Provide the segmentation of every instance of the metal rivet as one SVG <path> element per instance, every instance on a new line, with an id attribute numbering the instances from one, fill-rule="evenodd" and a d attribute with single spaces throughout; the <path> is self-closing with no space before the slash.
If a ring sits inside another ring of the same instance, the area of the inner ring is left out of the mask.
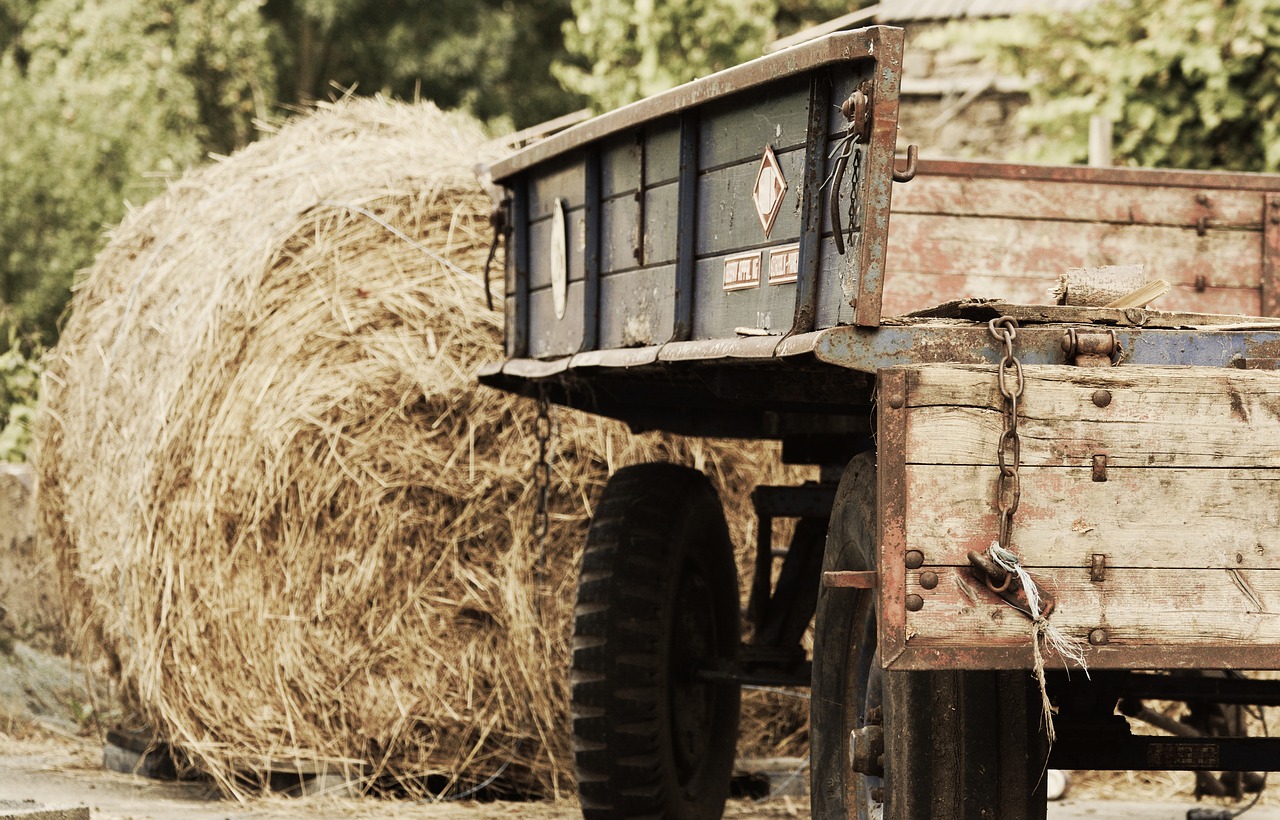
<path id="1" fill-rule="evenodd" d="M 927 590 L 931 590 L 937 587 L 939 580 L 938 575 L 932 571 L 926 571 L 920 574 L 919 580 L 920 586 Z"/>
<path id="2" fill-rule="evenodd" d="M 894 409 L 899 409 L 903 407 L 905 403 L 905 398 L 903 394 L 898 392 L 890 394 L 887 398 L 887 402 L 888 406 Z"/>
<path id="3" fill-rule="evenodd" d="M 1109 633 L 1107 629 L 1099 627 L 1094 629 L 1090 632 L 1088 640 L 1091 645 L 1098 646 L 1108 645 L 1109 641 Z"/>
<path id="4" fill-rule="evenodd" d="M 1112 397 L 1110 392 L 1104 389 L 1098 389 L 1092 395 L 1092 401 L 1097 407 L 1102 408 L 1109 405 Z"/>
<path id="5" fill-rule="evenodd" d="M 1090 580 L 1094 582 L 1104 582 L 1106 579 L 1106 554 L 1093 554 L 1091 559 L 1090 572 Z"/>
<path id="6" fill-rule="evenodd" d="M 924 607 L 924 599 L 919 594 L 911 594 L 906 597 L 905 604 L 906 610 L 912 612 L 918 612 Z"/>
<path id="7" fill-rule="evenodd" d="M 1196 196 L 1196 202 L 1201 205 L 1209 205 L 1209 197 L 1205 194 L 1201 193 Z"/>
<path id="8" fill-rule="evenodd" d="M 908 569 L 918 569 L 923 565 L 924 561 L 923 553 L 919 550 L 913 550 L 906 551 L 905 557 L 905 564 Z"/>

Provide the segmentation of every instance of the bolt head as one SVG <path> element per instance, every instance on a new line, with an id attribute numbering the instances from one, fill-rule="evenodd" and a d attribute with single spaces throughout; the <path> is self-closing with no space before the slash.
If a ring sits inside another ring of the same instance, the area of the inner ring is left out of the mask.
<path id="1" fill-rule="evenodd" d="M 905 403 L 905 398 L 903 394 L 899 392 L 894 392 L 887 396 L 886 401 L 889 407 L 895 409 L 899 409 L 903 407 Z"/>
<path id="2" fill-rule="evenodd" d="M 912 612 L 918 612 L 924 607 L 924 599 L 919 594 L 911 594 L 906 597 L 905 606 L 906 610 Z"/>
<path id="3" fill-rule="evenodd" d="M 907 551 L 905 555 L 905 566 L 909 569 L 918 569 L 923 565 L 924 561 L 923 553 L 919 550 L 912 549 Z"/>
<path id="4" fill-rule="evenodd" d="M 927 590 L 931 590 L 937 587 L 939 580 L 937 573 L 932 571 L 926 571 L 920 574 L 919 582 L 921 587 Z"/>
<path id="5" fill-rule="evenodd" d="M 1092 395 L 1092 400 L 1095 405 L 1100 408 L 1106 407 L 1110 404 L 1112 397 L 1111 393 L 1107 390 L 1103 389 L 1098 389 Z"/>
<path id="6" fill-rule="evenodd" d="M 1205 194 L 1201 193 L 1196 196 L 1196 202 L 1201 205 L 1207 205 L 1209 202 L 1209 197 Z"/>
<path id="7" fill-rule="evenodd" d="M 1088 639 L 1090 644 L 1094 646 L 1103 646 L 1109 644 L 1109 633 L 1107 629 L 1100 627 L 1092 630 L 1089 635 Z"/>

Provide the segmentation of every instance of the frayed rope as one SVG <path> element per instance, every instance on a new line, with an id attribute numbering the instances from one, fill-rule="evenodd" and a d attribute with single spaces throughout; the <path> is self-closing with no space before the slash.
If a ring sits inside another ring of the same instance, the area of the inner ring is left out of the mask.
<path id="1" fill-rule="evenodd" d="M 1070 668 L 1066 661 L 1076 662 L 1089 678 L 1087 663 L 1084 655 L 1085 647 L 1082 642 L 1067 635 L 1049 622 L 1047 617 L 1041 614 L 1040 590 L 1022 565 L 1017 555 L 993 541 L 988 552 L 992 560 L 1004 570 L 1016 576 L 1025 592 L 1032 621 L 1032 641 L 1034 660 L 1034 672 L 1040 688 L 1044 723 L 1048 741 L 1051 745 L 1056 738 L 1052 716 L 1058 711 L 1051 704 L 1047 691 L 1044 660 L 1041 644 L 1042 640 L 1062 658 L 1069 674 Z"/>

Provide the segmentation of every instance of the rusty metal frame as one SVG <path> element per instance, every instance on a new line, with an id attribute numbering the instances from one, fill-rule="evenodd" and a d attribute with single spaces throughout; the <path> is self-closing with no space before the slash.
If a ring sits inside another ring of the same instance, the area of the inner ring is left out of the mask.
<path id="1" fill-rule="evenodd" d="M 1280 174 L 1182 170 L 1009 163 L 974 160 L 943 160 L 922 158 L 918 162 L 918 173 L 928 176 L 939 176 L 1033 181 L 1126 184 L 1146 187 L 1245 190 L 1272 192 L 1280 190 Z"/>
<path id="2" fill-rule="evenodd" d="M 874 25 L 860 30 L 838 33 L 786 51 L 762 57 L 625 106 L 558 133 L 492 165 L 491 172 L 495 182 L 501 182 L 526 169 L 586 144 L 653 120 L 689 109 L 726 95 L 751 89 L 771 83 L 783 77 L 850 60 L 871 59 L 882 61 L 888 52 L 900 55 L 891 76 L 882 71 L 884 85 L 877 79 L 877 93 L 892 91 L 893 112 L 896 117 L 903 29 Z"/>
<path id="3" fill-rule="evenodd" d="M 894 165 L 897 136 L 904 36 L 901 29 L 888 29 L 881 35 L 885 47 L 877 50 L 873 86 L 872 132 L 864 159 L 865 207 L 857 268 L 858 278 L 852 304 L 854 308 L 854 324 L 863 327 L 877 327 L 880 323 L 889 231 L 891 198 L 895 169 Z"/>
<path id="4" fill-rule="evenodd" d="M 878 639 L 881 664 L 886 668 L 896 668 L 899 659 L 907 649 L 905 596 L 906 592 L 906 466 L 905 462 L 908 376 L 903 370 L 886 370 L 877 374 L 877 528 L 879 593 L 877 597 Z"/>
<path id="5" fill-rule="evenodd" d="M 1260 314 L 1267 316 L 1280 316 L 1280 193 L 1268 193 L 1263 195 L 1263 228 L 1260 306 Z M 1275 188 L 1280 188 L 1280 184 L 1276 184 Z"/>

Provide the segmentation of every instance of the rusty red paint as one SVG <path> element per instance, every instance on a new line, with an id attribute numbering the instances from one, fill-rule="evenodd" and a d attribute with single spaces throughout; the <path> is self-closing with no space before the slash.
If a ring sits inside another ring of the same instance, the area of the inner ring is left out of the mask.
<path id="1" fill-rule="evenodd" d="M 1264 195 L 1263 222 L 1262 263 L 1260 291 L 1260 315 L 1271 316 L 1280 315 L 1280 270 L 1276 269 L 1280 266 L 1280 193 L 1269 193 Z"/>
<path id="2" fill-rule="evenodd" d="M 828 571 L 823 573 L 822 582 L 823 587 L 834 588 L 873 589 L 878 585 L 878 573 L 874 571 Z"/>
<path id="3" fill-rule="evenodd" d="M 878 527 L 880 593 L 878 597 L 878 621 L 881 662 L 887 669 L 906 648 L 906 492 L 906 426 L 908 401 L 900 408 L 893 408 L 884 400 L 878 402 L 877 470 L 879 518 Z M 884 370 L 877 375 L 877 389 L 880 395 L 900 394 L 909 398 L 907 372 L 900 370 Z"/>
<path id="4" fill-rule="evenodd" d="M 1280 190 L 1280 175 L 1270 174 L 1123 168 L 1112 167 L 1064 166 L 952 160 L 923 160 L 919 161 L 919 173 L 929 175 L 948 175 L 987 178 L 1066 182 L 1087 182 L 1132 185 L 1207 189 L 1222 188 L 1244 190 L 1271 191 Z"/>

